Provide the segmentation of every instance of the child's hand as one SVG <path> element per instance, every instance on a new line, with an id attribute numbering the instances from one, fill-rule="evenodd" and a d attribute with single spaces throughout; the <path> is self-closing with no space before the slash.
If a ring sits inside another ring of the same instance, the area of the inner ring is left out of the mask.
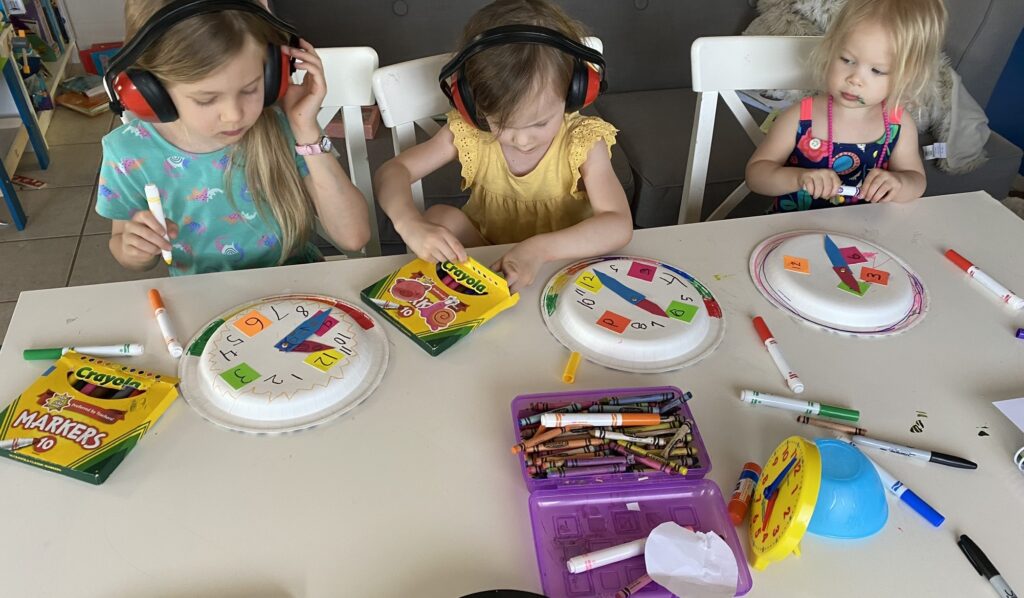
<path id="1" fill-rule="evenodd" d="M 869 202 L 886 202 L 891 201 L 893 197 L 897 196 L 902 188 L 903 184 L 901 179 L 890 171 L 878 168 L 870 169 L 861 186 L 861 198 Z"/>
<path id="2" fill-rule="evenodd" d="M 296 59 L 296 69 L 306 71 L 301 85 L 291 84 L 281 101 L 281 106 L 287 117 L 297 143 L 302 144 L 314 143 L 320 138 L 321 134 L 316 118 L 327 91 L 322 61 L 312 45 L 304 40 L 300 40 L 300 48 L 283 47 L 283 51 Z"/>
<path id="3" fill-rule="evenodd" d="M 515 293 L 532 284 L 540 268 L 545 262 L 544 256 L 528 240 L 518 244 L 491 266 L 492 270 L 501 272 L 509 285 L 510 292 Z"/>
<path id="4" fill-rule="evenodd" d="M 396 230 L 405 242 L 409 250 L 421 259 L 432 263 L 447 261 L 458 264 L 464 263 L 469 258 L 462 244 L 454 234 L 445 227 L 420 218 L 414 221 L 401 224 L 395 223 Z"/>
<path id="5" fill-rule="evenodd" d="M 799 187 L 815 198 L 825 198 L 834 196 L 842 184 L 838 176 L 833 170 L 825 168 L 819 169 L 805 169 L 800 175 L 798 181 Z"/>
<path id="6" fill-rule="evenodd" d="M 153 214 L 147 210 L 142 210 L 135 213 L 130 221 L 125 221 L 121 236 L 121 255 L 132 263 L 138 265 L 145 265 L 161 254 L 161 250 L 171 250 L 171 244 L 164 237 L 164 230 Z M 176 223 L 170 219 L 166 219 L 167 231 L 168 235 L 172 240 L 177 238 L 179 229 Z"/>

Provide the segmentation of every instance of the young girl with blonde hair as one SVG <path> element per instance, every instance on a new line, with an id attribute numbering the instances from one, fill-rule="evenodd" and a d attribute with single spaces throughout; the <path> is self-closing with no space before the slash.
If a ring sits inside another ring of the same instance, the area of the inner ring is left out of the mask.
<path id="1" fill-rule="evenodd" d="M 131 40 L 113 62 L 106 82 L 115 108 L 127 108 L 136 117 L 105 136 L 96 211 L 113 221 L 110 248 L 116 260 L 129 269 L 147 270 L 156 265 L 162 250 L 171 250 L 171 275 L 251 268 L 323 259 L 311 241 L 316 216 L 335 243 L 348 250 L 359 250 L 370 237 L 366 202 L 330 152 L 330 143 L 317 126 L 316 115 L 327 92 L 322 64 L 313 47 L 270 14 L 258 0 L 213 3 L 200 0 L 127 0 L 125 7 L 126 33 Z M 157 185 L 167 220 L 166 231 L 147 208 L 145 185 Z M 301 85 L 289 85 L 290 63 L 306 73 Z"/>
<path id="2" fill-rule="evenodd" d="M 594 100 L 603 85 L 602 54 L 583 45 L 584 30 L 556 6 L 544 0 L 499 0 L 478 11 L 466 25 L 458 54 L 441 72 L 442 87 L 456 108 L 447 115 L 448 122 L 433 138 L 398 155 L 379 169 L 375 177 L 379 201 L 411 251 L 424 260 L 461 262 L 466 259 L 465 247 L 489 244 L 516 243 L 493 267 L 504 274 L 514 292 L 532 283 L 544 262 L 602 254 L 624 247 L 632 237 L 632 222 L 626 195 L 611 166 L 610 155 L 617 130 L 599 118 L 581 116 L 577 111 Z M 472 189 L 469 201 L 462 210 L 438 204 L 420 214 L 413 202 L 409 185 L 455 159 L 460 162 L 463 189 Z"/>
<path id="3" fill-rule="evenodd" d="M 919 153 L 917 128 L 906 107 L 913 107 L 925 90 L 934 73 L 944 34 L 947 16 L 942 0 L 849 0 L 834 19 L 811 59 L 812 68 L 821 75 L 821 95 L 807 98 L 781 114 L 746 166 L 746 179 L 751 191 L 777 197 L 772 211 L 783 212 L 868 202 L 910 201 L 923 195 L 926 184 L 923 165 Z"/>

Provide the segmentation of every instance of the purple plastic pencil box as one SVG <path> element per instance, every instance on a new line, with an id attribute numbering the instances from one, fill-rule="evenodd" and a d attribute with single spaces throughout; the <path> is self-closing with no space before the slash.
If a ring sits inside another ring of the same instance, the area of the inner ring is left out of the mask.
<path id="1" fill-rule="evenodd" d="M 711 469 L 711 460 L 689 407 L 685 402 L 678 413 L 693 422 L 691 446 L 696 447 L 699 466 L 690 468 L 685 475 L 649 471 L 616 473 L 552 479 L 535 479 L 528 474 L 525 453 L 519 453 L 521 473 L 530 492 L 529 510 L 542 587 L 547 598 L 574 598 L 610 596 L 646 572 L 643 555 L 578 574 L 569 573 L 565 562 L 572 557 L 646 537 L 657 526 L 669 520 L 702 532 L 715 531 L 733 549 L 739 568 L 736 596 L 746 595 L 753 585 L 744 552 L 728 514 L 722 490 L 712 481 L 704 478 Z M 531 409 L 531 403 L 547 403 L 549 408 L 576 403 L 593 403 L 608 397 L 632 397 L 657 393 L 671 393 L 674 398 L 685 394 L 674 386 L 589 390 L 516 396 L 511 406 L 515 443 L 522 442 L 519 419 L 538 412 Z M 648 598 L 671 598 L 672 594 L 653 582 L 633 595 Z"/>

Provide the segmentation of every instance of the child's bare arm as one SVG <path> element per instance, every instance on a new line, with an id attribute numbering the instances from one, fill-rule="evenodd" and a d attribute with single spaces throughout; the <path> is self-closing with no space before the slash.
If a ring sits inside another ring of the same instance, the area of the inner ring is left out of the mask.
<path id="1" fill-rule="evenodd" d="M 926 180 L 923 164 L 918 151 L 918 132 L 915 124 L 909 113 L 904 113 L 900 131 L 900 136 L 892 152 L 888 170 L 874 169 L 869 171 L 861 187 L 861 196 L 866 200 L 872 202 L 907 202 L 922 196 L 926 187 Z"/>
<path id="2" fill-rule="evenodd" d="M 441 226 L 428 222 L 414 204 L 410 185 L 457 158 L 457 151 L 454 145 L 454 137 L 446 124 L 429 140 L 400 153 L 379 168 L 374 177 L 377 198 L 383 210 L 391 219 L 396 229 L 412 252 L 421 258 L 430 261 L 442 261 L 447 260 L 458 263 L 464 262 L 467 258 L 464 247 L 451 232 Z"/>
<path id="3" fill-rule="evenodd" d="M 309 173 L 304 182 L 314 204 L 317 214 L 324 229 L 334 242 L 343 249 L 350 251 L 357 251 L 363 248 L 369 240 L 370 234 L 368 210 L 365 198 L 348 177 L 333 154 L 325 153 L 319 155 L 307 156 L 305 160 Z"/>
<path id="4" fill-rule="evenodd" d="M 593 256 L 617 250 L 629 243 L 632 237 L 632 218 L 625 193 L 612 167 L 605 141 L 599 141 L 591 150 L 581 168 L 581 175 L 591 203 L 593 215 L 582 222 L 559 231 L 537 235 L 518 244 L 496 263 L 495 267 L 504 273 L 514 292 L 533 283 L 540 266 L 549 261 Z"/>
<path id="5" fill-rule="evenodd" d="M 811 169 L 792 167 L 785 165 L 794 148 L 800 110 L 798 104 L 787 109 L 777 118 L 766 137 L 753 153 L 746 167 L 745 177 L 747 184 L 753 192 L 768 196 L 779 196 L 795 192 L 803 188 L 813 197 L 824 197 L 833 195 L 841 184 L 840 180 L 834 171 L 825 168 Z"/>

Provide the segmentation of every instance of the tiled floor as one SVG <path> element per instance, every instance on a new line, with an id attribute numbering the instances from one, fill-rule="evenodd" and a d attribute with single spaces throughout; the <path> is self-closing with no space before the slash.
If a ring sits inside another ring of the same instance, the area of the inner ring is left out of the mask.
<path id="1" fill-rule="evenodd" d="M 25 154 L 17 173 L 45 181 L 46 189 L 19 191 L 19 196 L 29 221 L 26 231 L 17 231 L 13 225 L 0 226 L 0 262 L 3 266 L 0 282 L 0 344 L 6 333 L 19 293 L 26 290 L 82 285 L 167 276 L 167 269 L 161 264 L 149 272 L 138 273 L 126 270 L 113 259 L 108 248 L 110 223 L 93 212 L 101 155 L 100 139 L 120 122 L 111 113 L 90 117 L 59 107 L 47 134 L 51 150 L 50 169 L 40 170 L 33 154 Z M 1007 199 L 1007 205 L 1024 217 L 1024 199 L 1013 197 Z M 1016 187 L 1024 191 L 1024 178 L 1018 177 Z M 7 219 L 6 211 L 0 208 L 0 218 Z"/>
<path id="2" fill-rule="evenodd" d="M 40 169 L 34 155 L 26 152 L 16 173 L 47 182 L 46 188 L 39 190 L 19 190 L 18 195 L 28 219 L 28 225 L 24 231 L 17 231 L 13 225 L 0 226 L 0 264 L 4 264 L 0 294 L 0 343 L 5 334 L 20 291 L 26 290 L 79 285 L 167 275 L 166 268 L 160 267 L 142 274 L 127 271 L 114 261 L 107 246 L 111 224 L 93 213 L 101 154 L 100 139 L 120 122 L 109 112 L 91 118 L 63 108 L 57 108 L 46 138 L 50 146 L 50 169 Z M 0 218 L 7 220 L 6 210 L 0 210 Z"/>

